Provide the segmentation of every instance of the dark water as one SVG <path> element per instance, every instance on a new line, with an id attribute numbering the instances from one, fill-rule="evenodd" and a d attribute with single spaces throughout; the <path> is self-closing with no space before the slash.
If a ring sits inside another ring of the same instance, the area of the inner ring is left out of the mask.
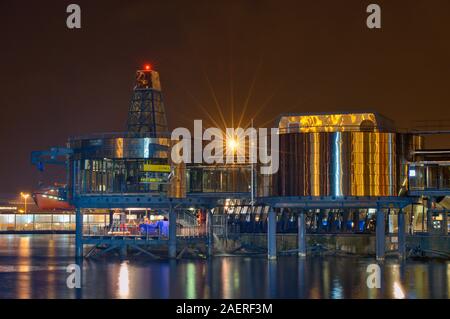
<path id="1" fill-rule="evenodd" d="M 208 260 L 154 261 L 143 258 L 139 260 L 121 261 L 116 258 L 84 261 L 83 268 L 83 288 L 79 291 L 67 288 L 66 281 L 68 274 L 66 270 L 67 265 L 74 263 L 73 253 L 74 237 L 66 235 L 0 235 L 0 298 L 179 298 L 433 298 L 448 298 L 450 294 L 450 261 L 431 261 L 425 262 L 409 261 L 403 264 L 398 263 L 396 259 L 388 259 L 382 267 L 381 289 L 369 289 L 366 284 L 367 266 L 374 262 L 371 258 L 333 257 L 310 257 L 303 261 L 295 257 L 281 257 L 275 262 L 270 262 L 262 257 L 218 257 Z"/>

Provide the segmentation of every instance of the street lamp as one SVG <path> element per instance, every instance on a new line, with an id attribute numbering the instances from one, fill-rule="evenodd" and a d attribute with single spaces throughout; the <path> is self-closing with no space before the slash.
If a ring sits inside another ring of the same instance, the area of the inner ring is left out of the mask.
<path id="1" fill-rule="evenodd" d="M 27 213 L 27 200 L 30 195 L 31 194 L 21 192 L 20 194 L 21 196 L 24 200 L 24 213 Z"/>

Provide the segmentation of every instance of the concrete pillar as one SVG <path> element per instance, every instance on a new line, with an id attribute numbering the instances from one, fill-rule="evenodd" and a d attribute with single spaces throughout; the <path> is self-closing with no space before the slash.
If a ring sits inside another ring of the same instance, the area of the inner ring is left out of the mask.
<path id="1" fill-rule="evenodd" d="M 75 247 L 76 251 L 75 254 L 77 258 L 82 258 L 83 256 L 83 216 L 82 211 L 81 209 L 77 207 L 75 211 L 76 226 L 76 230 Z"/>
<path id="2" fill-rule="evenodd" d="M 307 250 L 306 239 L 306 228 L 305 215 L 305 211 L 303 210 L 299 210 L 298 213 L 298 256 L 301 257 L 306 257 Z"/>
<path id="3" fill-rule="evenodd" d="M 405 214 L 401 208 L 398 213 L 398 253 L 400 258 L 403 259 L 406 257 L 406 247 L 405 226 Z"/>
<path id="4" fill-rule="evenodd" d="M 169 258 L 176 258 L 176 212 L 173 208 L 172 205 L 169 209 L 169 237 L 168 250 Z"/>
<path id="5" fill-rule="evenodd" d="M 385 214 L 383 210 L 384 209 L 378 208 L 376 214 L 376 259 L 382 261 L 380 260 L 384 260 L 385 256 Z"/>
<path id="6" fill-rule="evenodd" d="M 267 237 L 268 251 L 268 259 L 270 260 L 275 259 L 277 258 L 276 235 L 276 213 L 274 209 L 272 208 L 271 207 L 268 213 L 268 228 L 267 233 L 268 239 Z"/>
<path id="7" fill-rule="evenodd" d="M 207 253 L 209 257 L 212 257 L 214 252 L 214 246 L 213 221 L 213 217 L 212 210 L 207 208 Z"/>

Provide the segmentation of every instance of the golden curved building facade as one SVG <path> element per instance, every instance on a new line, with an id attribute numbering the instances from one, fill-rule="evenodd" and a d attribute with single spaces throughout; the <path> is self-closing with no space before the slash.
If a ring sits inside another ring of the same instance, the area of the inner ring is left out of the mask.
<path id="1" fill-rule="evenodd" d="M 273 177 L 273 195 L 278 196 L 397 196 L 406 180 L 406 164 L 410 157 L 411 151 L 421 146 L 422 141 L 420 137 L 409 134 L 396 132 L 391 121 L 374 113 L 355 114 L 288 115 L 282 116 L 279 122 L 280 146 L 280 165 L 278 173 Z"/>

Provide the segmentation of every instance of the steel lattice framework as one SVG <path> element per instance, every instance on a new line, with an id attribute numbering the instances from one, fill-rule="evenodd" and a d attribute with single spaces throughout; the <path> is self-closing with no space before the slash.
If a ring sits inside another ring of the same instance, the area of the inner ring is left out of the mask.
<path id="1" fill-rule="evenodd" d="M 145 133 L 154 136 L 167 131 L 167 123 L 158 72 L 148 69 L 144 70 L 138 70 L 136 74 L 136 85 L 134 89 L 128 114 L 128 119 L 127 123 L 128 131 L 134 133 Z"/>

